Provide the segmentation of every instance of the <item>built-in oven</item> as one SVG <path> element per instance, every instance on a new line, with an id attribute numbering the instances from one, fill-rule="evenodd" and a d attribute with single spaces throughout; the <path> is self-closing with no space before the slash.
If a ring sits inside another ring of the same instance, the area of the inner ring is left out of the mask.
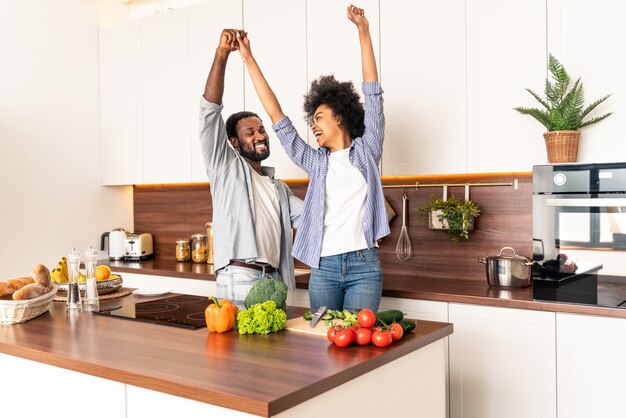
<path id="1" fill-rule="evenodd" d="M 533 291 L 535 300 L 589 304 L 613 307 L 626 307 L 626 163 L 603 163 L 593 164 L 575 163 L 571 164 L 539 165 L 533 167 Z"/>

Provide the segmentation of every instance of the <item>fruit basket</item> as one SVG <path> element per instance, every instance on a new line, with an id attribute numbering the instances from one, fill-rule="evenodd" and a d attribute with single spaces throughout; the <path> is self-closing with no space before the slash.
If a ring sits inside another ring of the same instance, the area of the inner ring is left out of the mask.
<path id="1" fill-rule="evenodd" d="M 98 293 L 100 295 L 102 295 L 116 292 L 122 287 L 123 281 L 122 277 L 119 275 L 112 275 L 109 279 L 96 282 Z M 59 293 L 67 293 L 68 283 L 57 283 L 59 287 Z M 79 289 L 81 293 L 81 296 L 84 296 L 86 289 L 86 282 L 79 282 Z"/>
<path id="2" fill-rule="evenodd" d="M 53 284 L 53 288 L 50 292 L 32 299 L 17 301 L 0 299 L 0 324 L 7 325 L 24 322 L 34 318 L 48 311 L 51 303 L 58 290 L 58 285 Z"/>

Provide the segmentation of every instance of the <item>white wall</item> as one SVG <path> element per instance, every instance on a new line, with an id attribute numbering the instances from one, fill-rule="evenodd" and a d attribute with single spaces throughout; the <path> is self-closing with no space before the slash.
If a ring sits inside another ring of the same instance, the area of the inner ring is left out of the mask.
<path id="1" fill-rule="evenodd" d="M 119 20 L 114 14 L 123 12 L 122 5 L 96 0 L 1 0 L 0 6 L 0 194 L 0 279 L 29 275 L 35 264 L 42 263 L 52 268 L 60 257 L 73 247 L 83 251 L 90 245 L 98 246 L 101 232 L 117 227 L 133 228 L 131 187 L 100 187 L 101 170 L 106 168 L 100 167 L 98 29 L 104 18 Z"/>

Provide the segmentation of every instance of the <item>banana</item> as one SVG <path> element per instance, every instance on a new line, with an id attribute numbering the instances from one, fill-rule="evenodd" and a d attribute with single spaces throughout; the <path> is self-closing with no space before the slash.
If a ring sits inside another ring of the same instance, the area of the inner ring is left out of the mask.
<path id="1" fill-rule="evenodd" d="M 61 265 L 63 275 L 66 277 L 66 280 L 69 276 L 67 263 L 67 259 L 64 255 L 61 259 L 60 263 Z"/>
<path id="2" fill-rule="evenodd" d="M 58 269 L 59 268 L 54 268 L 51 272 L 51 277 L 53 282 L 60 283 L 64 283 L 68 282 L 68 280 L 66 276 L 64 276 L 62 270 Z"/>

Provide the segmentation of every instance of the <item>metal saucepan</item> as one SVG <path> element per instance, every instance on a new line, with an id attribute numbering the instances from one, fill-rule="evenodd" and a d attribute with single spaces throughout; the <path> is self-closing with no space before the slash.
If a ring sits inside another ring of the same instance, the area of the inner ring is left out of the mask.
<path id="1" fill-rule="evenodd" d="M 532 274 L 532 268 L 533 262 L 529 258 L 517 255 L 512 247 L 503 247 L 498 256 L 479 258 L 478 261 L 486 265 L 487 282 L 490 286 L 508 288 L 520 288 L 527 287 L 531 284 Z M 511 254 L 504 255 L 505 250 L 510 250 Z"/>

